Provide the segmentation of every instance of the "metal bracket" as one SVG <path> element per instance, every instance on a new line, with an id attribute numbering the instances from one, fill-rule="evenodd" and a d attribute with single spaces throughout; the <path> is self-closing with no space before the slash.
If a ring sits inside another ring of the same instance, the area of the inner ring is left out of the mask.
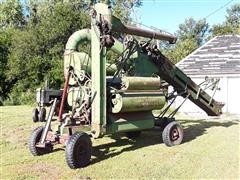
<path id="1" fill-rule="evenodd" d="M 157 118 L 161 118 L 159 119 L 163 118 L 169 109 L 175 101 L 178 96 L 182 96 L 182 95 L 187 93 L 187 94 L 185 98 L 181 104 L 172 112 L 168 115 L 168 118 L 173 118 L 177 112 L 188 98 L 190 94 L 189 92 L 188 94 L 185 87 L 185 90 L 182 91 L 176 94 L 174 93 L 178 92 L 176 90 L 172 91 L 168 97 L 167 96 L 167 100 L 170 100 L 171 101 L 169 105 L 163 110 Z"/>
<path id="2" fill-rule="evenodd" d="M 219 87 L 218 87 L 220 80 L 220 78 L 210 78 L 206 76 L 204 81 L 199 84 L 200 87 L 197 93 L 196 98 L 197 100 L 201 91 L 201 90 L 205 90 L 204 91 L 208 89 L 210 89 L 214 92 L 213 93 L 210 100 L 209 100 L 208 104 L 210 105 L 212 102 L 214 96 L 217 90 L 219 90 Z"/>

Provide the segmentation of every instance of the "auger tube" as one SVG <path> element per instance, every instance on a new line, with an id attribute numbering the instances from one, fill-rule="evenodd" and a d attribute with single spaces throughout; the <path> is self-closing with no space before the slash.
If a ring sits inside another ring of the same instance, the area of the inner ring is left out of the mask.
<path id="1" fill-rule="evenodd" d="M 150 38 L 166 41 L 167 41 L 171 44 L 175 44 L 177 40 L 177 37 L 173 35 L 159 32 L 155 31 L 152 31 L 135 27 L 123 24 L 120 19 L 114 16 L 112 18 L 112 30 L 115 32 L 124 33 L 138 36 Z"/>

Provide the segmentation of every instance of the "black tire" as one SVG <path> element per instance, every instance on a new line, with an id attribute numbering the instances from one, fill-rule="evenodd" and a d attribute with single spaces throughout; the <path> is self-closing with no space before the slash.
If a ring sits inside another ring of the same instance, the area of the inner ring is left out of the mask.
<path id="1" fill-rule="evenodd" d="M 36 145 L 40 140 L 42 133 L 44 129 L 44 128 L 45 127 L 41 126 L 39 127 L 34 130 L 33 131 L 29 139 L 29 144 L 28 142 L 29 149 L 32 155 L 37 156 L 38 156 L 49 153 L 53 150 L 53 146 L 50 145 L 44 148 L 36 147 Z"/>
<path id="2" fill-rule="evenodd" d="M 172 122 L 170 122 L 164 129 L 162 133 L 162 137 L 163 141 L 165 144 L 166 145 L 170 147 L 173 146 L 181 144 L 183 137 L 183 129 L 179 123 L 174 121 Z"/>
<path id="3" fill-rule="evenodd" d="M 40 109 L 39 116 L 39 121 L 44 122 L 45 122 L 46 114 L 46 109 L 44 107 Z"/>
<path id="4" fill-rule="evenodd" d="M 65 152 L 65 158 L 68 165 L 71 169 L 81 168 L 87 166 L 90 162 L 92 151 L 92 143 L 90 138 L 89 135 L 83 132 L 77 132 L 73 134 L 68 141 Z"/>
<path id="5" fill-rule="evenodd" d="M 38 114 L 39 116 L 39 112 L 37 108 L 34 108 L 32 112 L 32 118 L 33 122 L 38 122 L 39 121 Z"/>
<path id="6" fill-rule="evenodd" d="M 133 131 L 129 132 L 126 132 L 126 136 L 130 139 L 133 139 L 139 137 L 141 135 L 141 131 Z"/>

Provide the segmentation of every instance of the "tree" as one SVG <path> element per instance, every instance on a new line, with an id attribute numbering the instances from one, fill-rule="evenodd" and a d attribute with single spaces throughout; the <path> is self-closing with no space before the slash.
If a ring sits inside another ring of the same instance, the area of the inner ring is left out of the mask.
<path id="1" fill-rule="evenodd" d="M 8 97 L 8 93 L 11 86 L 11 83 L 6 80 L 6 71 L 7 67 L 8 59 L 9 48 L 11 44 L 11 36 L 10 32 L 5 30 L 6 31 L 0 31 L 0 95 L 1 93 L 0 100 L 0 105 L 2 105 L 4 100 Z"/>
<path id="2" fill-rule="evenodd" d="M 13 85 L 5 91 L 5 94 L 10 94 L 12 104 L 18 104 L 25 103 L 33 98 L 35 89 L 43 84 L 44 80 L 48 77 L 51 88 L 58 88 L 62 87 L 63 81 L 63 56 L 65 44 L 72 33 L 83 28 L 90 27 L 90 19 L 88 13 L 88 1 L 84 0 L 64 0 L 66 1 L 58 0 L 49 1 L 47 0 L 39 1 L 29 0 L 26 8 L 24 6 L 25 12 L 21 11 L 24 19 L 24 25 L 14 27 L 14 33 L 12 33 L 10 46 L 7 48 L 6 57 L 8 57 L 7 63 L 4 64 L 4 82 L 12 82 Z M 124 8 L 127 2 L 129 3 L 131 8 L 141 1 L 134 1 L 130 0 L 126 1 L 119 1 L 112 1 L 113 7 L 122 9 L 121 13 L 127 13 L 128 9 Z M 8 16 L 5 21 L 8 22 L 9 18 Z M 5 7 L 7 2 L 3 1 Z"/>
<path id="3" fill-rule="evenodd" d="M 175 45 L 171 45 L 164 43 L 162 43 L 161 48 L 163 52 L 173 63 L 177 63 L 178 62 L 191 53 L 204 43 L 205 40 L 208 32 L 209 32 L 209 26 L 205 19 L 201 20 L 195 20 L 192 18 L 187 18 L 183 23 L 179 25 L 179 28 L 176 32 L 176 36 L 178 37 L 178 41 Z"/>
<path id="4" fill-rule="evenodd" d="M 23 12 L 23 8 L 21 4 L 20 0 L 7 0 L 3 1 L 0 1 L 0 28 L 4 28 L 11 27 L 15 28 L 17 27 L 21 27 L 26 23 L 25 18 Z"/>
<path id="5" fill-rule="evenodd" d="M 178 41 L 174 47 L 166 50 L 166 48 L 163 52 L 174 64 L 178 62 L 184 58 L 198 48 L 198 45 L 195 39 L 187 39 L 179 41 Z"/>
<path id="6" fill-rule="evenodd" d="M 0 54 L 0 105 L 2 105 L 4 100 L 8 98 L 8 94 L 16 82 L 15 79 L 8 79 L 7 76 L 8 65 L 10 49 L 13 40 L 12 36 L 15 32 L 16 28 L 17 29 L 23 28 L 26 22 L 25 19 L 23 12 L 23 8 L 19 0 L 11 0 L 5 1 L 7 0 L 3 1 L 0 1 Z"/>
<path id="7" fill-rule="evenodd" d="M 7 80 L 15 81 L 15 86 L 5 93 L 11 93 L 11 97 L 12 103 L 17 104 L 22 103 L 20 99 L 23 99 L 26 93 L 29 97 L 29 92 L 35 93 L 34 92 L 37 87 L 41 86 L 46 78 L 49 78 L 50 86 L 53 88 L 60 88 L 63 82 L 63 54 L 65 45 L 70 35 L 74 32 L 82 28 L 88 27 L 90 26 L 88 16 L 85 12 L 78 9 L 75 3 L 70 3 L 56 2 L 53 4 L 48 4 L 48 1 L 42 2 L 34 6 L 29 6 L 29 15 L 28 22 L 23 29 L 15 31 L 12 36 L 12 40 L 8 55 L 8 70 L 5 72 Z"/>
<path id="8" fill-rule="evenodd" d="M 194 18 L 189 18 L 185 20 L 185 22 L 179 25 L 179 30 L 177 30 L 177 35 L 179 40 L 182 41 L 188 39 L 192 39 L 196 41 L 199 47 L 203 43 L 209 30 L 209 26 L 205 19 L 199 20 L 198 21 L 193 19 Z"/>
<path id="9" fill-rule="evenodd" d="M 212 36 L 220 35 L 231 34 L 240 34 L 240 4 L 236 4 L 227 9 L 227 13 L 226 20 L 221 24 L 214 25 L 212 29 L 211 28 L 212 34 Z"/>
<path id="10" fill-rule="evenodd" d="M 113 8 L 113 13 L 116 17 L 120 18 L 123 22 L 127 23 L 130 19 L 131 10 L 135 7 L 140 7 L 142 5 L 142 1 L 140 0 L 113 0 L 111 1 L 110 1 Z"/>
<path id="11" fill-rule="evenodd" d="M 230 7 L 232 8 L 227 9 L 227 13 L 226 20 L 227 23 L 233 26 L 233 28 L 239 28 L 240 22 L 240 4 L 236 4 L 232 6 Z"/>

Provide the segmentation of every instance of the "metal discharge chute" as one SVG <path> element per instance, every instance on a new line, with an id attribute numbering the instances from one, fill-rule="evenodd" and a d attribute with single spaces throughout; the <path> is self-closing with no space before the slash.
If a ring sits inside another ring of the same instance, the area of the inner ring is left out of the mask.
<path id="1" fill-rule="evenodd" d="M 77 168 L 86 166 L 90 163 L 92 145 L 90 137 L 97 138 L 110 134 L 124 132 L 129 138 L 133 138 L 139 135 L 141 131 L 153 128 L 157 125 L 163 129 L 162 135 L 163 141 L 167 146 L 172 146 L 180 144 L 183 138 L 183 130 L 180 124 L 174 120 L 174 116 L 179 108 L 169 114 L 168 111 L 170 106 L 178 95 L 190 100 L 205 111 L 209 116 L 217 116 L 221 114 L 221 109 L 223 105 L 215 100 L 178 68 L 166 57 L 160 51 L 154 43 L 154 39 L 162 40 L 171 43 L 175 43 L 177 39 L 175 36 L 164 33 L 145 30 L 127 25 L 125 25 L 117 18 L 113 16 L 109 4 L 97 3 L 90 9 L 91 23 L 91 28 L 80 30 L 72 34 L 67 42 L 64 55 L 64 72 L 65 80 L 64 89 L 53 93 L 48 88 L 45 94 L 45 90 L 41 90 L 41 99 L 39 111 L 43 110 L 45 105 L 51 105 L 51 110 L 49 114 L 44 127 L 36 128 L 30 138 L 29 147 L 32 155 L 40 155 L 50 152 L 55 144 L 66 144 L 66 150 L 65 155 L 67 163 L 70 168 Z M 38 109 L 34 109 L 33 116 L 34 122 L 38 120 Z M 168 85 L 174 86 L 174 93 L 168 94 Z M 54 122 L 54 115 L 58 115 L 58 122 Z M 160 112 L 160 116 L 155 116 L 154 111 Z M 166 103 L 171 100 L 170 104 Z"/>

